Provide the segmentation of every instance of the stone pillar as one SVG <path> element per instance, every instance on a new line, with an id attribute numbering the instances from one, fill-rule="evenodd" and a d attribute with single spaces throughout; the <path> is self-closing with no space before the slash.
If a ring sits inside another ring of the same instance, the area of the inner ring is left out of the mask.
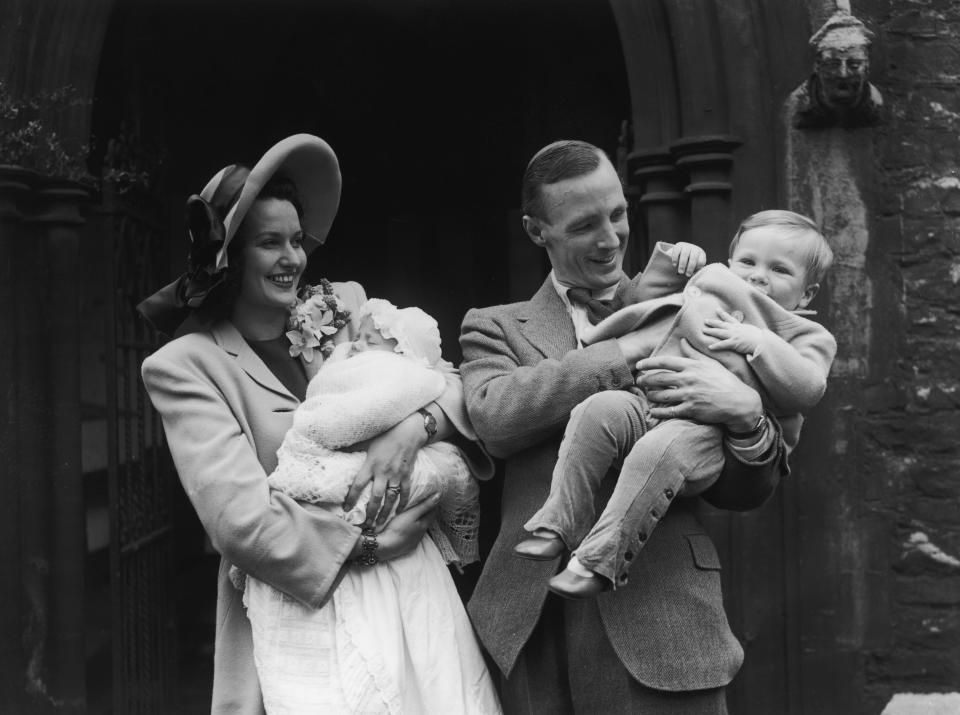
<path id="1" fill-rule="evenodd" d="M 684 190 L 690 200 L 690 220 L 691 240 L 706 250 L 710 262 L 726 259 L 729 241 L 732 235 L 731 198 L 732 189 L 731 172 L 733 161 L 733 150 L 743 142 L 730 135 L 704 135 L 680 138 L 670 146 L 676 158 L 676 165 L 689 173 L 689 181 Z"/>
<path id="2" fill-rule="evenodd" d="M 869 640 L 883 635 L 872 631 L 871 624 L 888 622 L 886 599 L 874 597 L 884 593 L 882 562 L 889 535 L 882 521 L 861 518 L 858 481 L 862 466 L 857 425 L 863 414 L 863 387 L 870 359 L 873 307 L 873 279 L 865 269 L 870 239 L 869 187 L 862 182 L 873 173 L 873 130 L 834 128 L 809 131 L 788 127 L 785 157 L 787 207 L 816 220 L 833 249 L 835 261 L 812 307 L 819 310 L 818 318 L 837 338 L 838 348 L 825 398 L 808 417 L 795 462 L 799 465 L 785 495 L 792 506 L 785 517 L 795 522 L 801 551 L 817 566 L 800 571 L 799 587 L 801 650 L 800 668 L 805 681 L 836 685 L 830 704 L 854 707 L 855 692 L 841 687 L 854 677 L 858 650 Z M 813 712 L 828 706 L 826 691 L 816 696 L 801 684 L 806 706 Z M 843 593 L 838 604 L 837 591 L 823 588 L 824 584 L 842 584 Z"/>
<path id="3" fill-rule="evenodd" d="M 37 211 L 31 218 L 45 266 L 47 283 L 38 301 L 30 301 L 41 318 L 42 329 L 36 358 L 43 371 L 38 391 L 43 397 L 43 410 L 38 439 L 42 448 L 44 476 L 48 481 L 50 501 L 35 517 L 51 531 L 48 538 L 50 559 L 48 660 L 50 669 L 49 693 L 58 705 L 56 713 L 84 712 L 85 705 L 84 607 L 85 519 L 81 462 L 80 407 L 80 332 L 83 327 L 79 310 L 80 231 L 85 221 L 79 209 L 89 200 L 89 192 L 71 183 L 49 181 L 39 187 Z"/>
<path id="4" fill-rule="evenodd" d="M 631 152 L 628 158 L 628 170 L 630 181 L 640 187 L 640 201 L 647 224 L 647 234 L 652 242 L 663 240 L 674 243 L 689 240 L 689 223 L 687 215 L 687 197 L 683 191 L 681 174 L 674 163 L 674 159 L 667 146 Z"/>
<path id="5" fill-rule="evenodd" d="M 0 689 L 0 712 L 79 713 L 85 712 L 84 591 L 85 538 L 80 453 L 79 340 L 80 325 L 78 284 L 80 227 L 84 222 L 79 210 L 90 194 L 76 185 L 46 180 L 33 172 L 0 170 L 0 289 L 7 318 L 2 324 L 0 359 L 6 407 L 2 440 L 3 497 L 1 509 L 15 511 L 15 517 L 3 520 L 3 569 L 10 572 L 0 585 L 4 680 Z"/>
<path id="6" fill-rule="evenodd" d="M 788 97 L 783 109 L 785 188 L 787 207 L 817 221 L 834 253 L 834 263 L 811 307 L 819 311 L 818 319 L 836 336 L 838 346 L 825 399 L 807 416 L 803 439 L 797 450 L 795 475 L 784 486 L 787 528 L 797 536 L 797 548 L 810 565 L 799 569 L 797 584 L 798 621 L 791 627 L 798 633 L 801 710 L 849 712 L 857 709 L 858 690 L 848 686 L 859 677 L 864 647 L 883 647 L 891 634 L 886 570 L 891 529 L 884 519 L 863 510 L 864 498 L 875 490 L 880 476 L 864 469 L 864 455 L 872 448 L 863 442 L 864 388 L 873 361 L 870 354 L 875 332 L 886 328 L 874 323 L 874 276 L 866 269 L 870 252 L 875 168 L 874 127 L 880 120 L 883 99 L 870 83 L 867 50 L 872 34 L 847 12 L 836 12 L 809 40 L 817 56 L 812 74 Z"/>
<path id="7" fill-rule="evenodd" d="M 3 409 L 0 425 L 0 665 L 0 712 L 22 712 L 26 709 L 24 687 L 25 666 L 23 628 L 23 592 L 21 584 L 21 524 L 20 493 L 23 480 L 19 457 L 19 441 L 18 426 L 22 418 L 18 401 L 19 394 L 17 369 L 18 323 L 13 313 L 17 293 L 15 281 L 18 274 L 17 247 L 25 240 L 24 205 L 36 176 L 20 168 L 0 166 L 0 302 L 5 316 L 0 320 L 0 403 Z"/>

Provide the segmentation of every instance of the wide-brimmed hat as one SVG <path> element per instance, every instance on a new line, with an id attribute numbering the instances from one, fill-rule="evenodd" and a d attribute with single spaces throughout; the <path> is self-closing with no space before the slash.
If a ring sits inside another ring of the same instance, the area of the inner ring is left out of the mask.
<path id="1" fill-rule="evenodd" d="M 190 246 L 187 272 L 139 304 L 138 311 L 163 333 L 172 334 L 193 308 L 199 307 L 210 293 L 222 283 L 228 263 L 228 248 L 248 212 L 266 183 L 275 176 L 288 179 L 295 185 L 302 207 L 303 246 L 307 254 L 325 241 L 339 206 L 341 179 L 337 158 L 331 147 L 319 137 L 307 134 L 298 134 L 286 138 L 271 147 L 251 169 L 241 165 L 230 165 L 217 172 L 200 192 L 187 199 L 186 214 Z"/>

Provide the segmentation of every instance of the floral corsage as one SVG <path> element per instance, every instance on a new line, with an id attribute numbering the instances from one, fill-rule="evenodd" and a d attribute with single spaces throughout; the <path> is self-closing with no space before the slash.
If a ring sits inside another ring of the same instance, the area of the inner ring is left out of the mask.
<path id="1" fill-rule="evenodd" d="M 350 318 L 350 312 L 342 306 L 334 292 L 331 283 L 325 279 L 321 279 L 319 285 L 305 285 L 298 290 L 296 302 L 291 306 L 287 324 L 288 330 L 286 334 L 291 343 L 289 351 L 291 356 L 296 357 L 301 355 L 306 362 L 312 362 L 315 350 L 319 349 L 323 357 L 328 357 L 334 348 L 334 335 L 345 326 Z"/>

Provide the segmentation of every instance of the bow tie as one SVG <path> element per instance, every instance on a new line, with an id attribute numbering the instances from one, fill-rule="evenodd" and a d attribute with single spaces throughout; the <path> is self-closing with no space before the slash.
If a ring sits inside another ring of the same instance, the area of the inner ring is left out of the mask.
<path id="1" fill-rule="evenodd" d="M 584 288 L 570 288 L 567 292 L 567 296 L 571 303 L 584 307 L 589 321 L 593 326 L 623 306 L 622 300 L 617 294 L 611 300 L 599 300 L 592 297 L 590 291 Z"/>

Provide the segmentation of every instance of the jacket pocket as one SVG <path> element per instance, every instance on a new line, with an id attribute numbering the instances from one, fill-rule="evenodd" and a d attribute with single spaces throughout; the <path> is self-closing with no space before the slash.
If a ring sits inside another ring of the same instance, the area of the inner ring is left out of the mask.
<path id="1" fill-rule="evenodd" d="M 721 570 L 722 568 L 717 552 L 710 538 L 705 534 L 686 534 L 685 536 L 690 546 L 693 559 L 696 566 L 701 569 L 708 570 Z"/>

